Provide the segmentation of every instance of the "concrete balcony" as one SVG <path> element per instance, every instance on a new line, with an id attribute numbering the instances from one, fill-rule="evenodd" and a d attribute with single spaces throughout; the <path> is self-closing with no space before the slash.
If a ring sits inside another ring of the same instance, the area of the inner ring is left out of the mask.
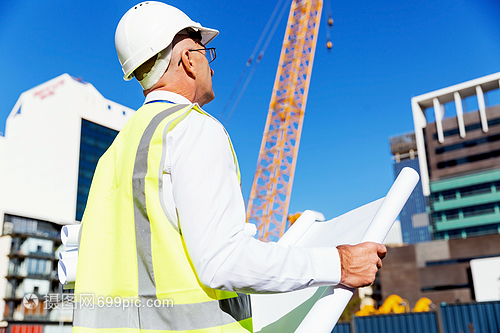
<path id="1" fill-rule="evenodd" d="M 433 204 L 433 211 L 438 212 L 453 209 L 458 209 L 464 207 L 474 206 L 484 204 L 492 203 L 496 202 L 500 202 L 500 192 L 495 192 L 491 193 L 486 193 L 472 196 L 464 197 L 463 198 L 459 197 L 455 199 L 451 199 L 443 201 L 435 201 Z"/>
<path id="2" fill-rule="evenodd" d="M 435 231 L 444 231 L 457 229 L 462 228 L 467 228 L 476 226 L 480 226 L 489 224 L 498 223 L 500 222 L 500 212 L 497 212 L 489 214 L 480 215 L 469 217 L 462 217 L 455 219 L 444 221 L 436 221 L 435 226 Z"/>

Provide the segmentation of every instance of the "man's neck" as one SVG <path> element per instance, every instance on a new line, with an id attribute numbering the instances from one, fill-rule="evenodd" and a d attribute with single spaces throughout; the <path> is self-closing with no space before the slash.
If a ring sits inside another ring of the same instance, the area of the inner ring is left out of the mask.
<path id="1" fill-rule="evenodd" d="M 184 96 L 177 93 L 171 91 L 161 90 L 156 90 L 149 92 L 146 96 L 144 104 L 145 103 L 146 103 L 158 100 L 163 100 L 171 102 L 178 104 L 192 104 L 192 102 Z"/>

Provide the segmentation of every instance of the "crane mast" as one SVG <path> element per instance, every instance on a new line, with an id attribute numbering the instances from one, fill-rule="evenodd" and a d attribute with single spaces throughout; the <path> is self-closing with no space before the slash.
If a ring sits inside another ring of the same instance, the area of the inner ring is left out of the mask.
<path id="1" fill-rule="evenodd" d="M 287 216 L 297 157 L 305 110 L 323 4 L 323 0 L 293 0 L 290 11 L 276 76 L 257 164 L 257 168 L 249 199 L 247 210 L 247 222 L 256 223 L 258 231 L 258 238 L 264 241 L 277 240 L 285 231 L 287 223 Z"/>

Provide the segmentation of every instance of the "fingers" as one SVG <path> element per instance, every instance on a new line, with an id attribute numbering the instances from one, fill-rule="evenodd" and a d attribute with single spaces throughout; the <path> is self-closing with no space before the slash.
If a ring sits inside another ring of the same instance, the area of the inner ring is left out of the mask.
<path id="1" fill-rule="evenodd" d="M 378 256 L 382 259 L 386 256 L 387 252 L 387 249 L 385 245 L 379 243 L 371 242 L 366 242 L 358 244 L 360 245 L 364 245 L 370 248 L 377 253 Z"/>
<path id="2" fill-rule="evenodd" d="M 387 253 L 387 249 L 386 246 L 385 246 L 381 244 L 377 244 L 378 246 L 377 253 L 380 259 L 386 258 L 385 257 Z"/>
<path id="3" fill-rule="evenodd" d="M 381 269 L 382 267 L 382 259 L 384 259 L 387 253 L 387 249 L 384 245 L 376 243 L 371 243 L 369 244 L 373 244 L 377 253 L 378 259 L 376 263 L 377 270 Z"/>
<path id="4" fill-rule="evenodd" d="M 356 245 L 341 245 L 337 247 L 341 261 L 342 274 L 341 279 L 341 283 L 349 287 L 353 287 L 354 288 L 371 285 L 375 279 L 378 270 L 382 268 L 382 259 L 386 256 L 387 250 L 384 245 L 372 242 L 366 242 Z"/>
<path id="5" fill-rule="evenodd" d="M 358 244 L 367 247 L 377 254 L 378 258 L 383 259 L 384 259 L 387 253 L 387 249 L 385 245 L 373 242 L 366 242 Z"/>

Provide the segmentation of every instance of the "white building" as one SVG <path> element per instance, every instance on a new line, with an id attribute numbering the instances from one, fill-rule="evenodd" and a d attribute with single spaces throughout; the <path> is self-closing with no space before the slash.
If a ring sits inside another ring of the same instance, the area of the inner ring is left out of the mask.
<path id="1" fill-rule="evenodd" d="M 58 77 L 22 93 L 7 119 L 4 136 L 0 136 L 0 219 L 4 236 L 0 238 L 0 277 L 10 277 L 0 280 L 0 309 L 4 308 L 4 298 L 11 305 L 10 312 L 15 311 L 12 306 L 22 305 L 18 297 L 31 291 L 42 295 L 50 283 L 56 285 L 53 269 L 55 265 L 53 239 L 57 225 L 78 223 L 84 208 L 90 183 L 97 160 L 110 143 L 116 134 L 135 111 L 106 99 L 91 84 L 75 79 L 66 73 Z M 42 283 L 45 264 L 51 266 L 49 283 Z M 34 273 L 42 273 L 42 277 L 28 278 Z M 24 234 L 16 243 L 16 236 Z M 42 259 L 49 254 L 49 259 Z"/>

